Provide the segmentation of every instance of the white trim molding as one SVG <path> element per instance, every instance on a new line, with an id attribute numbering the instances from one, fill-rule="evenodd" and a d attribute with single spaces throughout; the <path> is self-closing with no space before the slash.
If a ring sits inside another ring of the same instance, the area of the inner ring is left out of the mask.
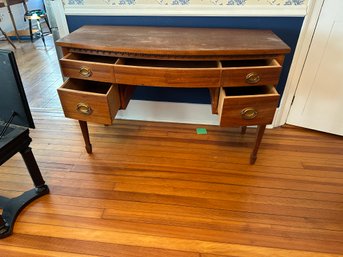
<path id="1" fill-rule="evenodd" d="M 57 26 L 59 30 L 59 35 L 61 38 L 69 34 L 69 30 L 65 14 L 63 4 L 61 0 L 53 0 L 55 1 L 50 1 L 51 6 L 54 13 L 55 21 L 56 19 Z"/>
<path id="2" fill-rule="evenodd" d="M 215 6 L 211 5 L 191 6 L 172 6 L 150 5 L 145 5 L 126 6 L 116 6 L 104 7 L 104 5 L 65 5 L 65 14 L 68 15 L 93 16 L 194 16 L 207 16 L 230 17 L 230 16 L 237 17 L 305 17 L 307 9 L 306 5 L 292 5 L 288 6 L 270 5 L 258 5 L 236 6 Z"/>
<path id="3" fill-rule="evenodd" d="M 292 101 L 296 91 L 302 72 L 313 37 L 322 7 L 325 0 L 311 0 L 309 3 L 308 13 L 305 17 L 301 32 L 299 38 L 294 56 L 283 95 L 281 101 L 280 105 L 279 110 L 275 119 L 274 126 L 281 126 L 285 124 L 287 120 L 288 115 L 291 108 Z"/>

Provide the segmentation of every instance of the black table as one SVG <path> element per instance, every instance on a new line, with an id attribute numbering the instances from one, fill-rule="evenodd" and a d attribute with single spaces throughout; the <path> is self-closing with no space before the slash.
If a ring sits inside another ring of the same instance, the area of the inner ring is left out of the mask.
<path id="1" fill-rule="evenodd" d="M 49 193 L 49 188 L 45 183 L 31 149 L 29 146 L 32 140 L 29 135 L 29 129 L 27 128 L 14 125 L 10 125 L 7 135 L 0 139 L 0 166 L 17 153 L 20 152 L 25 163 L 34 185 L 34 188 L 25 192 L 19 196 L 14 198 L 9 198 L 0 196 L 0 207 L 3 211 L 0 217 L 0 238 L 6 237 L 12 234 L 13 228 L 17 217 L 24 207 L 36 199 L 44 195 Z M 0 121 L 0 127 L 3 125 Z"/>

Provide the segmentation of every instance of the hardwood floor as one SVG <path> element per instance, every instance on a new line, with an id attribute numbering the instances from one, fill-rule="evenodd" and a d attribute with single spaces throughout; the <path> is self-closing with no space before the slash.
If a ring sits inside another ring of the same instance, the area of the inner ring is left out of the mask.
<path id="1" fill-rule="evenodd" d="M 113 126 L 89 125 L 94 154 L 86 154 L 77 122 L 64 117 L 54 91 L 61 81 L 53 47 L 47 51 L 37 45 L 28 44 L 16 54 L 34 118 L 37 128 L 31 131 L 33 141 L 31 146 L 51 193 L 30 204 L 19 216 L 12 236 L 0 241 L 0 256 L 104 256 L 127 257 L 139 256 L 208 257 L 311 256 L 326 257 L 343 256 L 343 146 L 341 137 L 288 126 L 266 131 L 256 164 L 249 165 L 249 155 L 256 129 L 248 128 L 247 134 L 242 136 L 237 129 L 225 129 L 207 125 L 208 135 L 197 135 L 195 129 L 200 126 L 192 125 L 116 120 Z M 33 187 L 23 162 L 19 154 L 0 167 L 0 195 L 13 196 Z"/>
<path id="2" fill-rule="evenodd" d="M 44 46 L 42 40 L 36 40 L 33 45 L 30 41 L 21 43 L 14 41 L 17 48 L 15 51 L 16 60 L 19 68 L 22 80 L 26 93 L 31 108 L 44 108 L 61 109 L 56 89 L 62 84 L 62 78 L 52 38 L 52 36 L 46 36 L 46 49 Z M 15 50 L 5 41 L 0 41 L 0 49 Z"/>

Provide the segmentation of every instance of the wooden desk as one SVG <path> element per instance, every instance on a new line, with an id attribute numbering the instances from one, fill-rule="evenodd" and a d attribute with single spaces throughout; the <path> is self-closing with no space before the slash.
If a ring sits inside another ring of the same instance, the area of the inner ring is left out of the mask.
<path id="1" fill-rule="evenodd" d="M 220 126 L 242 126 L 243 134 L 247 125 L 258 125 L 256 140 L 251 154 L 250 163 L 255 163 L 257 153 L 266 125 L 272 122 L 279 98 L 275 87 L 278 83 L 279 77 L 284 59 L 284 55 L 290 51 L 289 47 L 270 31 L 226 29 L 182 28 L 107 26 L 84 26 L 57 42 L 62 48 L 64 55 L 60 62 L 64 76 L 70 77 L 58 90 L 65 116 L 71 118 L 79 120 L 88 153 L 92 153 L 92 147 L 90 143 L 87 122 L 94 122 L 106 124 L 111 124 L 118 110 L 127 108 L 134 86 L 188 87 L 193 88 L 209 88 L 213 113 L 218 113 L 220 117 Z"/>

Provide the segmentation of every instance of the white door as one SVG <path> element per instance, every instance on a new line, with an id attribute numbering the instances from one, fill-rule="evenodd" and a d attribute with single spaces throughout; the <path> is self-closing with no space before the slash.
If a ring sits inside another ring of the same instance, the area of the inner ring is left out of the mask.
<path id="1" fill-rule="evenodd" d="M 56 41 L 61 38 L 69 34 L 69 31 L 67 23 L 62 0 L 44 0 L 45 7 L 46 9 L 50 24 L 54 41 Z M 58 57 L 58 58 L 62 58 L 63 54 L 60 48 L 56 46 L 56 50 Z"/>
<path id="2" fill-rule="evenodd" d="M 294 100 L 287 119 L 287 123 L 316 130 L 322 131 L 339 135 L 343 135 L 343 0 L 325 0 L 309 51 L 297 89 Z"/>
<path id="3" fill-rule="evenodd" d="M 44 0 L 44 2 L 46 9 L 50 22 L 50 24 L 55 34 L 53 32 L 54 39 L 56 40 L 69 34 L 68 26 L 67 23 L 64 11 L 63 3 L 62 0 Z"/>

